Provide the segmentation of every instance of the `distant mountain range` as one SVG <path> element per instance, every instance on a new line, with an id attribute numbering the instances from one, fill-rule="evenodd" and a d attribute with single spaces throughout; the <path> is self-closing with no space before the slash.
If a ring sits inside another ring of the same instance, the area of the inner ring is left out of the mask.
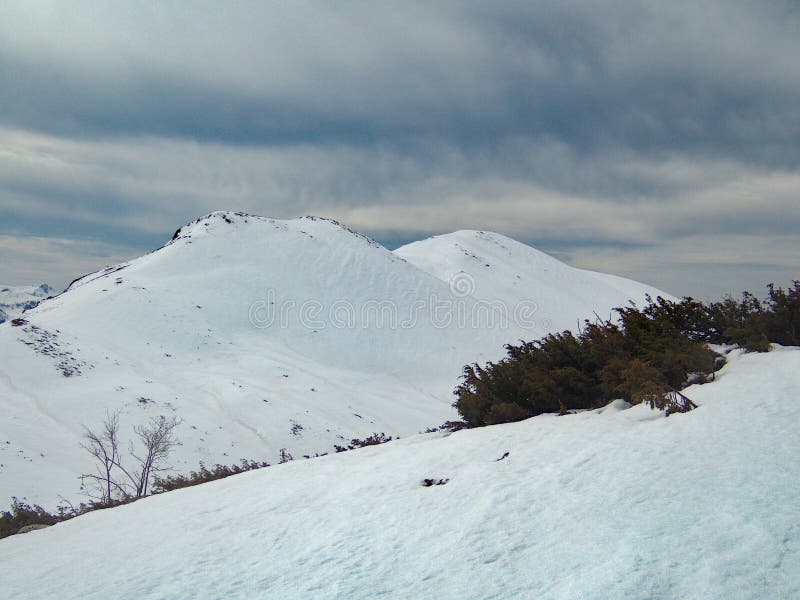
<path id="1" fill-rule="evenodd" d="M 0 285 L 0 324 L 18 316 L 24 311 L 34 308 L 42 300 L 54 294 L 54 290 L 48 285 L 44 283 L 38 286 L 6 286 Z"/>
<path id="2" fill-rule="evenodd" d="M 176 415 L 184 420 L 176 433 L 182 443 L 172 463 L 179 472 L 197 467 L 198 462 L 232 464 L 242 458 L 276 461 L 282 449 L 296 457 L 331 451 L 334 445 L 376 432 L 405 437 L 458 416 L 450 405 L 463 365 L 502 358 L 505 344 L 575 327 L 584 318 L 608 317 L 612 308 L 664 293 L 634 281 L 574 268 L 519 242 L 491 232 L 461 231 L 410 244 L 393 252 L 333 221 L 312 217 L 283 221 L 239 213 L 216 212 L 181 227 L 165 246 L 147 255 L 79 278 L 63 293 L 24 312 L 19 323 L 0 325 L 0 458 L 1 504 L 13 495 L 52 505 L 59 496 L 80 500 L 77 475 L 93 468 L 90 458 L 79 446 L 85 425 L 98 428 L 109 410 L 121 410 L 122 433 L 156 415 Z M 53 291 L 43 285 L 27 292 L 36 302 Z"/>

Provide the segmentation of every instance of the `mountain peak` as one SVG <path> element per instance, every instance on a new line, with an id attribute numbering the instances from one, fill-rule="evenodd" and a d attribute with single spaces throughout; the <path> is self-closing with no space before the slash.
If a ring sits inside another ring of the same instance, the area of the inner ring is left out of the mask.
<path id="1" fill-rule="evenodd" d="M 499 359 L 505 344 L 572 327 L 579 320 L 659 291 L 622 279 L 616 287 L 586 271 L 577 270 L 520 243 L 491 232 L 465 231 L 425 240 L 393 252 L 336 221 L 314 216 L 285 220 L 219 210 L 184 225 L 164 248 L 80 278 L 68 291 L 27 312 L 22 326 L 0 325 L 0 412 L 16 425 L 12 460 L 3 459 L 0 472 L 10 492 L 48 503 L 52 492 L 71 494 L 84 457 L 79 445 L 84 425 L 100 424 L 107 410 L 120 409 L 130 427 L 162 413 L 185 419 L 175 467 L 186 472 L 197 462 L 228 464 L 239 456 L 274 462 L 282 449 L 297 456 L 330 451 L 337 443 L 377 432 L 404 437 L 453 418 L 452 391 L 465 364 Z M 52 440 L 43 458 L 34 440 Z M 39 455 L 34 465 L 25 458 Z"/>
<path id="2" fill-rule="evenodd" d="M 181 239 L 188 239 L 193 236 L 211 231 L 224 231 L 229 225 L 242 226 L 248 224 L 259 224 L 270 225 L 275 229 L 286 231 L 295 230 L 302 234 L 308 234 L 304 227 L 310 225 L 316 228 L 316 232 L 320 233 L 327 228 L 344 232 L 367 242 L 372 246 L 381 247 L 375 240 L 344 225 L 335 219 L 312 215 L 307 215 L 297 218 L 285 220 L 256 215 L 239 211 L 215 211 L 190 222 L 176 230 L 172 238 L 171 242 Z"/>
<path id="3" fill-rule="evenodd" d="M 181 238 L 191 237 L 190 232 L 197 232 L 219 223 L 232 224 L 240 222 L 248 223 L 251 220 L 271 220 L 266 218 L 238 211 L 215 211 L 192 221 L 177 229 L 172 237 L 172 241 Z"/>

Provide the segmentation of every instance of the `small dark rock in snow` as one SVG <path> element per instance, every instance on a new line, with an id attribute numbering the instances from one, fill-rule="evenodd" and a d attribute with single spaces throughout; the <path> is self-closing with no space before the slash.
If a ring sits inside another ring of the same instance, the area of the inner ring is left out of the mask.
<path id="1" fill-rule="evenodd" d="M 431 487 L 435 485 L 442 485 L 446 484 L 450 478 L 438 479 L 427 478 L 422 481 L 422 486 L 427 487 Z"/>

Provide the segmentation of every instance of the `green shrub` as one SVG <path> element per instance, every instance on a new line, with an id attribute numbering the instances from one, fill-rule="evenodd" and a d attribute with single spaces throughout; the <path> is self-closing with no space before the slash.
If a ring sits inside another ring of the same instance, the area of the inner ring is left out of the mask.
<path id="1" fill-rule="evenodd" d="M 501 402 L 490 407 L 489 411 L 485 419 L 485 424 L 489 425 L 523 420 L 532 416 L 530 411 L 523 408 L 517 404 L 509 402 Z"/>
<path id="2" fill-rule="evenodd" d="M 796 280 L 791 288 L 785 291 L 780 288 L 776 288 L 772 283 L 768 287 L 769 291 L 768 310 L 765 320 L 765 335 L 769 341 L 780 344 L 790 346 L 800 345 L 800 281 Z"/>
<path id="3" fill-rule="evenodd" d="M 771 343 L 786 345 L 800 345 L 800 281 L 796 280 L 786 291 L 769 283 L 767 296 L 762 300 L 749 292 L 742 293 L 740 301 L 730 296 L 720 301 L 704 304 L 687 297 L 678 302 L 668 301 L 660 297 L 655 300 L 649 299 L 649 305 L 641 312 L 658 322 L 669 323 L 693 341 L 702 341 L 719 344 L 737 345 L 749 351 L 768 351 Z"/>
<path id="4" fill-rule="evenodd" d="M 645 402 L 668 413 L 690 411 L 694 404 L 676 391 L 690 384 L 710 381 L 725 359 L 708 348 L 708 343 L 737 345 L 749 351 L 768 351 L 771 343 L 800 345 L 800 281 L 795 281 L 787 291 L 769 284 L 767 297 L 762 301 L 750 292 L 743 292 L 740 301 L 728 296 L 721 301 L 705 304 L 688 297 L 676 302 L 659 297 L 654 300 L 648 296 L 648 304 L 642 309 L 632 306 L 617 308 L 618 322 L 587 322 L 578 334 L 567 331 L 548 335 L 539 340 L 506 346 L 507 357 L 495 363 L 466 365 L 462 373 L 462 382 L 455 390 L 455 406 L 468 427 L 521 420 L 538 414 L 598 407 L 619 396 L 634 403 Z"/>
<path id="5" fill-rule="evenodd" d="M 618 309 L 619 322 L 587 323 L 577 335 L 569 331 L 548 335 L 538 341 L 506 346 L 507 357 L 495 363 L 468 365 L 464 367 L 461 384 L 455 390 L 455 406 L 468 426 L 473 427 L 520 420 L 543 413 L 565 413 L 571 410 L 597 408 L 620 396 L 633 403 L 646 402 L 655 408 L 672 407 L 671 413 L 679 410 L 668 402 L 668 395 L 694 381 L 706 381 L 718 366 L 717 355 L 700 339 L 702 330 L 694 320 L 693 313 L 660 299 L 655 309 L 642 311 L 632 306 Z M 681 331 L 668 315 L 668 311 L 681 315 L 682 322 L 690 323 L 699 332 L 694 340 Z"/>

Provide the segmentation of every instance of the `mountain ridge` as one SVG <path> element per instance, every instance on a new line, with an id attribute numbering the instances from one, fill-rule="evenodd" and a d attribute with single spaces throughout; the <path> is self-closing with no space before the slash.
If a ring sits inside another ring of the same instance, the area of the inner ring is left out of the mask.
<path id="1" fill-rule="evenodd" d="M 546 273 L 530 273 L 515 286 L 505 285 L 510 272 L 524 271 L 528 255 L 521 244 L 515 257 L 499 258 L 497 267 L 433 275 L 416 265 L 406 251 L 396 253 L 334 221 L 313 217 L 285 221 L 225 211 L 212 213 L 181 227 L 164 246 L 143 256 L 78 278 L 65 292 L 26 312 L 20 326 L 0 325 L 0 408 L 8 417 L 0 426 L 0 472 L 5 497 L 14 495 L 49 504 L 59 495 L 74 499 L 79 492 L 75 477 L 93 467 L 79 446 L 84 426 L 98 427 L 108 410 L 120 410 L 124 432 L 158 414 L 183 418 L 173 467 L 183 472 L 196 467 L 198 462 L 231 464 L 242 458 L 275 461 L 283 450 L 296 456 L 331 451 L 334 445 L 378 432 L 405 437 L 456 417 L 451 395 L 464 364 L 501 358 L 504 344 L 537 337 L 631 300 L 641 302 L 645 291 L 656 295 L 662 292 L 636 283 L 613 293 L 593 276 L 565 265 L 557 282 L 548 282 Z M 577 291 L 589 287 L 603 292 L 570 300 Z M 489 301 L 482 289 L 499 289 L 502 293 Z M 449 264 L 449 253 L 440 253 L 440 262 Z M 561 287 L 560 296 L 541 292 Z M 492 240 L 513 243 L 499 235 Z"/>

